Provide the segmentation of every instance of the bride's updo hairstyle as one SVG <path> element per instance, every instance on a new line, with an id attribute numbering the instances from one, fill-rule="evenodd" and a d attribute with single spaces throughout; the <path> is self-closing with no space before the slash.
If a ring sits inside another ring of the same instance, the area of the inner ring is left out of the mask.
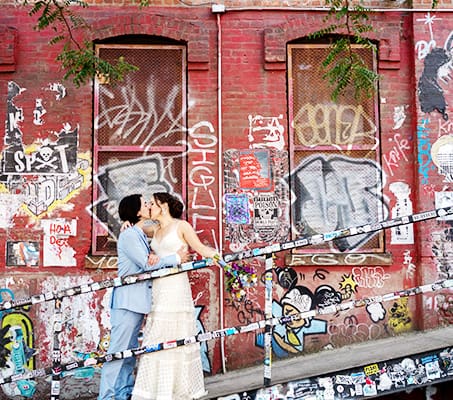
<path id="1" fill-rule="evenodd" d="M 174 218 L 181 218 L 184 209 L 184 205 L 179 199 L 172 195 L 166 192 L 158 192 L 153 194 L 154 199 L 159 202 L 159 204 L 167 203 L 170 215 Z"/>

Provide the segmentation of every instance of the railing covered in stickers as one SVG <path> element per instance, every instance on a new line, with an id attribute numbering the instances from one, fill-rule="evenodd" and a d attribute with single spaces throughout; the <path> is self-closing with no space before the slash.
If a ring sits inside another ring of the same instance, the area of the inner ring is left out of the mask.
<path id="1" fill-rule="evenodd" d="M 296 320 L 340 312 L 378 302 L 382 302 L 453 287 L 453 280 L 449 279 L 377 296 L 355 300 L 277 318 L 272 316 L 272 275 L 274 254 L 281 251 L 327 242 L 339 238 L 373 232 L 389 228 L 446 216 L 453 214 L 453 207 L 446 207 L 388 220 L 334 231 L 245 251 L 226 255 L 222 258 L 208 259 L 184 263 L 178 266 L 124 277 L 120 277 L 49 292 L 37 294 L 27 298 L 10 300 L 0 303 L 0 312 L 50 301 L 55 302 L 55 311 L 53 327 L 54 335 L 53 339 L 52 366 L 27 371 L 17 358 L 22 342 L 20 336 L 14 337 L 11 356 L 17 367 L 13 375 L 0 378 L 0 384 L 16 383 L 20 387 L 21 395 L 25 397 L 32 397 L 36 383 L 33 379 L 52 375 L 50 400 L 58 400 L 60 395 L 60 379 L 66 372 L 89 366 L 97 365 L 114 360 L 129 357 L 137 357 L 145 353 L 150 353 L 195 343 L 264 329 L 264 342 L 265 346 L 263 381 L 263 387 L 271 387 L 271 342 L 272 326 L 288 324 Z M 182 272 L 218 265 L 228 272 L 232 270 L 228 263 L 249 258 L 265 256 L 265 319 L 245 325 L 229 327 L 192 336 L 110 354 L 62 363 L 59 342 L 59 334 L 63 328 L 61 307 L 63 298 L 139 282 Z"/>

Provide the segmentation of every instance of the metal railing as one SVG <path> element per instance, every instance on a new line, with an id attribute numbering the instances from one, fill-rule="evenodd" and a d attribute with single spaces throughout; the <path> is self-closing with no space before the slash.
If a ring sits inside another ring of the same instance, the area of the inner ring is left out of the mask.
<path id="1" fill-rule="evenodd" d="M 333 314 L 377 302 L 383 302 L 453 287 L 453 279 L 448 279 L 381 295 L 346 302 L 278 318 L 272 316 L 272 302 L 273 282 L 272 275 L 275 253 L 301 247 L 323 243 L 339 238 L 373 232 L 388 228 L 446 216 L 453 214 L 453 207 L 446 207 L 375 223 L 352 227 L 285 242 L 226 255 L 221 259 L 206 259 L 182 264 L 178 266 L 132 275 L 105 280 L 38 294 L 25 298 L 0 302 L 0 311 L 4 311 L 54 300 L 55 308 L 55 315 L 53 323 L 53 334 L 52 366 L 41 368 L 7 377 L 0 377 L 0 385 L 52 375 L 50 400 L 59 400 L 60 392 L 60 379 L 63 373 L 83 367 L 91 366 L 129 357 L 137 357 L 143 354 L 155 352 L 195 343 L 264 329 L 264 386 L 269 386 L 271 382 L 272 354 L 272 330 L 273 326 L 319 315 Z M 260 256 L 265 256 L 265 319 L 245 325 L 230 327 L 202 333 L 192 336 L 104 355 L 83 360 L 76 360 L 62 364 L 59 335 L 63 328 L 61 306 L 64 298 L 116 287 L 128 285 L 151 279 L 212 266 L 217 264 L 224 268 L 228 262 Z"/>

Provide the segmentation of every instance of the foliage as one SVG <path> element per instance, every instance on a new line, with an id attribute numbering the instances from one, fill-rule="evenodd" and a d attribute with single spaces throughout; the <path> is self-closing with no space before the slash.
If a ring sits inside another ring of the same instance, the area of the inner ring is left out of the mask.
<path id="1" fill-rule="evenodd" d="M 345 35 L 334 39 L 330 45 L 330 52 L 322 62 L 323 76 L 332 88 L 331 98 L 334 101 L 350 87 L 354 88 L 354 97 L 358 100 L 364 96 L 369 98 L 374 94 L 379 75 L 368 67 L 365 62 L 353 48 L 353 44 L 358 44 L 375 52 L 376 47 L 371 40 L 363 35 L 374 30 L 369 21 L 369 15 L 371 11 L 359 5 L 350 6 L 350 0 L 326 0 L 327 5 L 331 7 L 323 22 L 334 20 L 331 24 L 311 34 L 310 38 L 323 38 L 337 32 L 345 33 Z"/>
<path id="2" fill-rule="evenodd" d="M 75 36 L 76 32 L 80 29 L 85 31 L 91 29 L 86 21 L 79 15 L 75 13 L 74 8 L 78 6 L 85 9 L 88 5 L 84 0 L 23 0 L 23 5 L 32 5 L 28 15 L 33 16 L 37 16 L 37 23 L 34 29 L 39 30 L 51 29 L 55 32 L 55 36 L 50 40 L 50 44 L 64 43 L 63 49 L 56 58 L 61 64 L 65 72 L 64 79 L 72 78 L 73 83 L 78 87 L 88 82 L 95 76 L 101 77 L 105 81 L 112 83 L 123 80 L 125 75 L 129 72 L 137 70 L 138 68 L 127 63 L 123 57 L 119 57 L 113 64 L 97 56 L 92 43 L 87 41 L 83 41 L 83 45 L 79 43 Z"/>
<path id="3" fill-rule="evenodd" d="M 135 66 L 128 64 L 122 56 L 113 64 L 99 58 L 95 53 L 92 43 L 84 40 L 82 46 L 74 36 L 75 31 L 82 29 L 86 30 L 90 28 L 86 21 L 73 11 L 77 6 L 85 9 L 89 5 L 83 0 L 18 0 L 23 6 L 32 6 L 29 15 L 37 17 L 36 30 L 52 29 L 56 34 L 49 43 L 53 45 L 64 41 L 64 46 L 57 59 L 66 71 L 64 77 L 66 79 L 72 78 L 74 84 L 78 87 L 90 80 L 96 75 L 113 83 L 121 81 L 128 72 L 138 70 Z M 350 8 L 350 0 L 325 0 L 326 4 L 330 9 L 324 21 L 335 20 L 331 24 L 311 34 L 310 37 L 315 38 L 325 37 L 341 30 L 346 30 L 347 35 L 339 39 L 334 39 L 331 45 L 331 51 L 322 64 L 325 72 L 324 77 L 333 86 L 332 99 L 335 100 L 352 83 L 356 99 L 364 94 L 369 97 L 374 93 L 378 77 L 376 73 L 368 68 L 362 59 L 353 51 L 352 43 L 357 43 L 375 50 L 375 45 L 363 35 L 373 30 L 372 26 L 368 22 L 368 18 L 371 11 L 359 5 Z M 149 0 L 138 0 L 139 8 L 149 6 Z M 439 0 L 432 0 L 432 9 L 437 7 Z"/>
<path id="4" fill-rule="evenodd" d="M 337 101 L 338 97 L 346 91 L 349 87 L 353 87 L 355 99 L 359 100 L 363 97 L 370 97 L 374 94 L 379 77 L 379 75 L 368 67 L 362 58 L 354 51 L 353 44 L 359 44 L 376 52 L 376 47 L 366 34 L 373 31 L 373 27 L 369 22 L 369 17 L 372 11 L 360 5 L 360 1 L 351 6 L 352 0 L 325 0 L 326 5 L 330 7 L 329 11 L 323 22 L 333 21 L 328 25 L 308 36 L 314 38 L 328 37 L 336 32 L 345 32 L 345 36 L 334 38 L 330 46 L 330 52 L 322 62 L 323 78 L 327 80 L 332 89 L 331 97 L 333 101 Z M 439 0 L 433 0 L 431 5 L 433 9 L 437 7 Z"/>
<path id="5" fill-rule="evenodd" d="M 258 281 L 255 268 L 251 265 L 243 261 L 235 262 L 228 264 L 224 267 L 225 277 L 225 286 L 226 290 L 231 296 L 233 300 L 241 301 L 245 298 L 248 290 L 256 285 Z"/>

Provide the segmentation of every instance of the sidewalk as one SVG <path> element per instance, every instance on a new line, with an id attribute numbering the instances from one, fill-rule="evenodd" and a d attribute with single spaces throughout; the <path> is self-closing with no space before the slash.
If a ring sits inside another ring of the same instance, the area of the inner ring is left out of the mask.
<path id="1" fill-rule="evenodd" d="M 317 376 L 383 361 L 453 346 L 453 325 L 445 328 L 422 332 L 413 332 L 393 337 L 346 346 L 339 349 L 327 350 L 320 352 L 272 362 L 272 385 Z M 263 365 L 250 368 L 238 370 L 206 378 L 206 385 L 209 395 L 204 399 L 214 399 L 218 397 L 263 387 Z"/>
<path id="2" fill-rule="evenodd" d="M 453 346 L 453 325 L 445 328 L 422 332 L 412 332 L 394 337 L 350 345 L 337 349 L 327 350 L 320 352 L 272 362 L 272 385 L 317 376 L 383 361 Z M 240 393 L 263 387 L 263 365 L 257 366 L 216 375 L 205 379 L 208 395 L 204 400 L 213 399 L 235 393 Z M 66 377 L 61 380 L 60 400 L 96 400 L 100 375 L 98 371 L 92 378 L 78 379 L 71 377 Z M 50 376 L 38 382 L 37 389 L 33 399 L 42 400 L 50 399 Z M 0 400 L 23 400 L 20 396 L 12 397 L 5 395 L 1 390 Z"/>

